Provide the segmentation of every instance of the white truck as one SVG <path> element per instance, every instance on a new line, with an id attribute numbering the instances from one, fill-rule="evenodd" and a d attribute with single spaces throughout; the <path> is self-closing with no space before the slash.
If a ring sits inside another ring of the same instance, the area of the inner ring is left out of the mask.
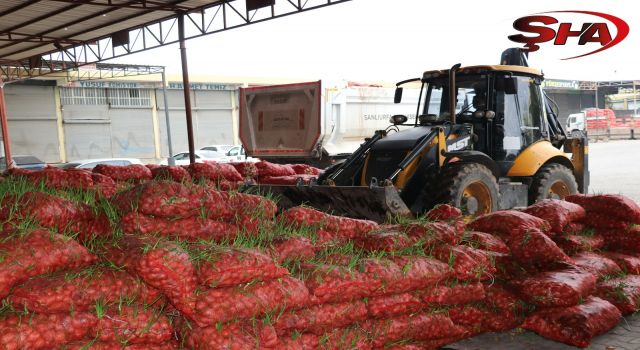
<path id="1" fill-rule="evenodd" d="M 392 115 L 405 114 L 411 121 L 415 119 L 419 89 L 405 89 L 402 103 L 394 104 L 394 88 L 351 83 L 323 86 L 321 81 L 294 84 L 276 85 L 244 88 L 240 89 L 240 139 L 249 156 L 277 163 L 306 163 L 323 168 L 345 158 L 358 148 L 365 138 L 371 137 L 376 130 L 385 129 L 391 125 L 389 121 Z"/>
<path id="2" fill-rule="evenodd" d="M 567 119 L 566 128 L 567 133 L 574 137 L 583 136 L 586 130 L 586 120 L 587 120 L 585 112 L 581 112 L 575 113 L 569 115 Z"/>

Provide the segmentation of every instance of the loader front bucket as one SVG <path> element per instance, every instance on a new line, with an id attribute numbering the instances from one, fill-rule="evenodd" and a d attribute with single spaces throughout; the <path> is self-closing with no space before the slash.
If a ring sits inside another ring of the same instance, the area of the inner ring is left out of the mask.
<path id="1" fill-rule="evenodd" d="M 266 195 L 271 194 L 278 203 L 279 209 L 285 209 L 303 204 L 310 206 L 319 210 L 338 215 L 372 220 L 378 222 L 383 222 L 391 217 L 413 217 L 412 213 L 400 197 L 398 191 L 392 186 L 377 187 L 352 186 L 296 185 L 257 185 L 246 188 L 244 192 L 261 194 Z"/>

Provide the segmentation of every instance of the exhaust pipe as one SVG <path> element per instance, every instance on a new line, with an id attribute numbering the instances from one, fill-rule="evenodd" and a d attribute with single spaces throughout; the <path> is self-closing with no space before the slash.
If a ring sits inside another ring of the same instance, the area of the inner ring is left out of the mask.
<path id="1" fill-rule="evenodd" d="M 451 67 L 449 71 L 449 92 L 451 120 L 451 124 L 456 124 L 456 114 L 455 112 L 457 103 L 456 84 L 455 85 L 456 72 L 462 65 L 459 63 Z"/>

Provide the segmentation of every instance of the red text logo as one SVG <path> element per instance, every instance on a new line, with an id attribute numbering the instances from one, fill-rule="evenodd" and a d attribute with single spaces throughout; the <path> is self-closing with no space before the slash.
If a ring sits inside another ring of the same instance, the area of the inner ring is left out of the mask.
<path id="1" fill-rule="evenodd" d="M 603 13 L 587 11 L 553 11 L 519 18 L 514 23 L 513 27 L 518 31 L 530 34 L 536 34 L 536 36 L 526 36 L 522 34 L 512 35 L 508 37 L 512 42 L 523 43 L 526 51 L 531 52 L 539 50 L 539 44 L 553 41 L 553 45 L 585 45 L 589 43 L 595 43 L 598 48 L 593 51 L 562 59 L 570 59 L 587 56 L 610 48 L 621 42 L 629 34 L 629 27 L 627 23 L 618 17 Z M 553 16 L 547 15 L 551 13 L 569 13 L 587 15 L 593 18 L 592 22 L 575 23 L 567 22 L 561 22 Z M 560 23 L 556 30 L 550 26 Z M 612 29 L 615 29 L 615 37 L 612 37 Z"/>

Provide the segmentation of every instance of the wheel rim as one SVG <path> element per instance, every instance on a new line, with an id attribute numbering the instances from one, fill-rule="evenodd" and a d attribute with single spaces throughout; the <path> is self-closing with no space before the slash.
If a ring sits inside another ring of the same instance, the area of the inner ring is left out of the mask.
<path id="1" fill-rule="evenodd" d="M 493 200 L 490 189 L 483 183 L 478 181 L 470 184 L 463 191 L 461 204 L 467 214 L 474 215 L 486 214 L 491 212 L 493 207 Z"/>
<path id="2" fill-rule="evenodd" d="M 550 186 L 547 198 L 556 199 L 563 199 L 569 195 L 571 194 L 571 192 L 568 186 L 562 181 L 556 181 Z"/>

